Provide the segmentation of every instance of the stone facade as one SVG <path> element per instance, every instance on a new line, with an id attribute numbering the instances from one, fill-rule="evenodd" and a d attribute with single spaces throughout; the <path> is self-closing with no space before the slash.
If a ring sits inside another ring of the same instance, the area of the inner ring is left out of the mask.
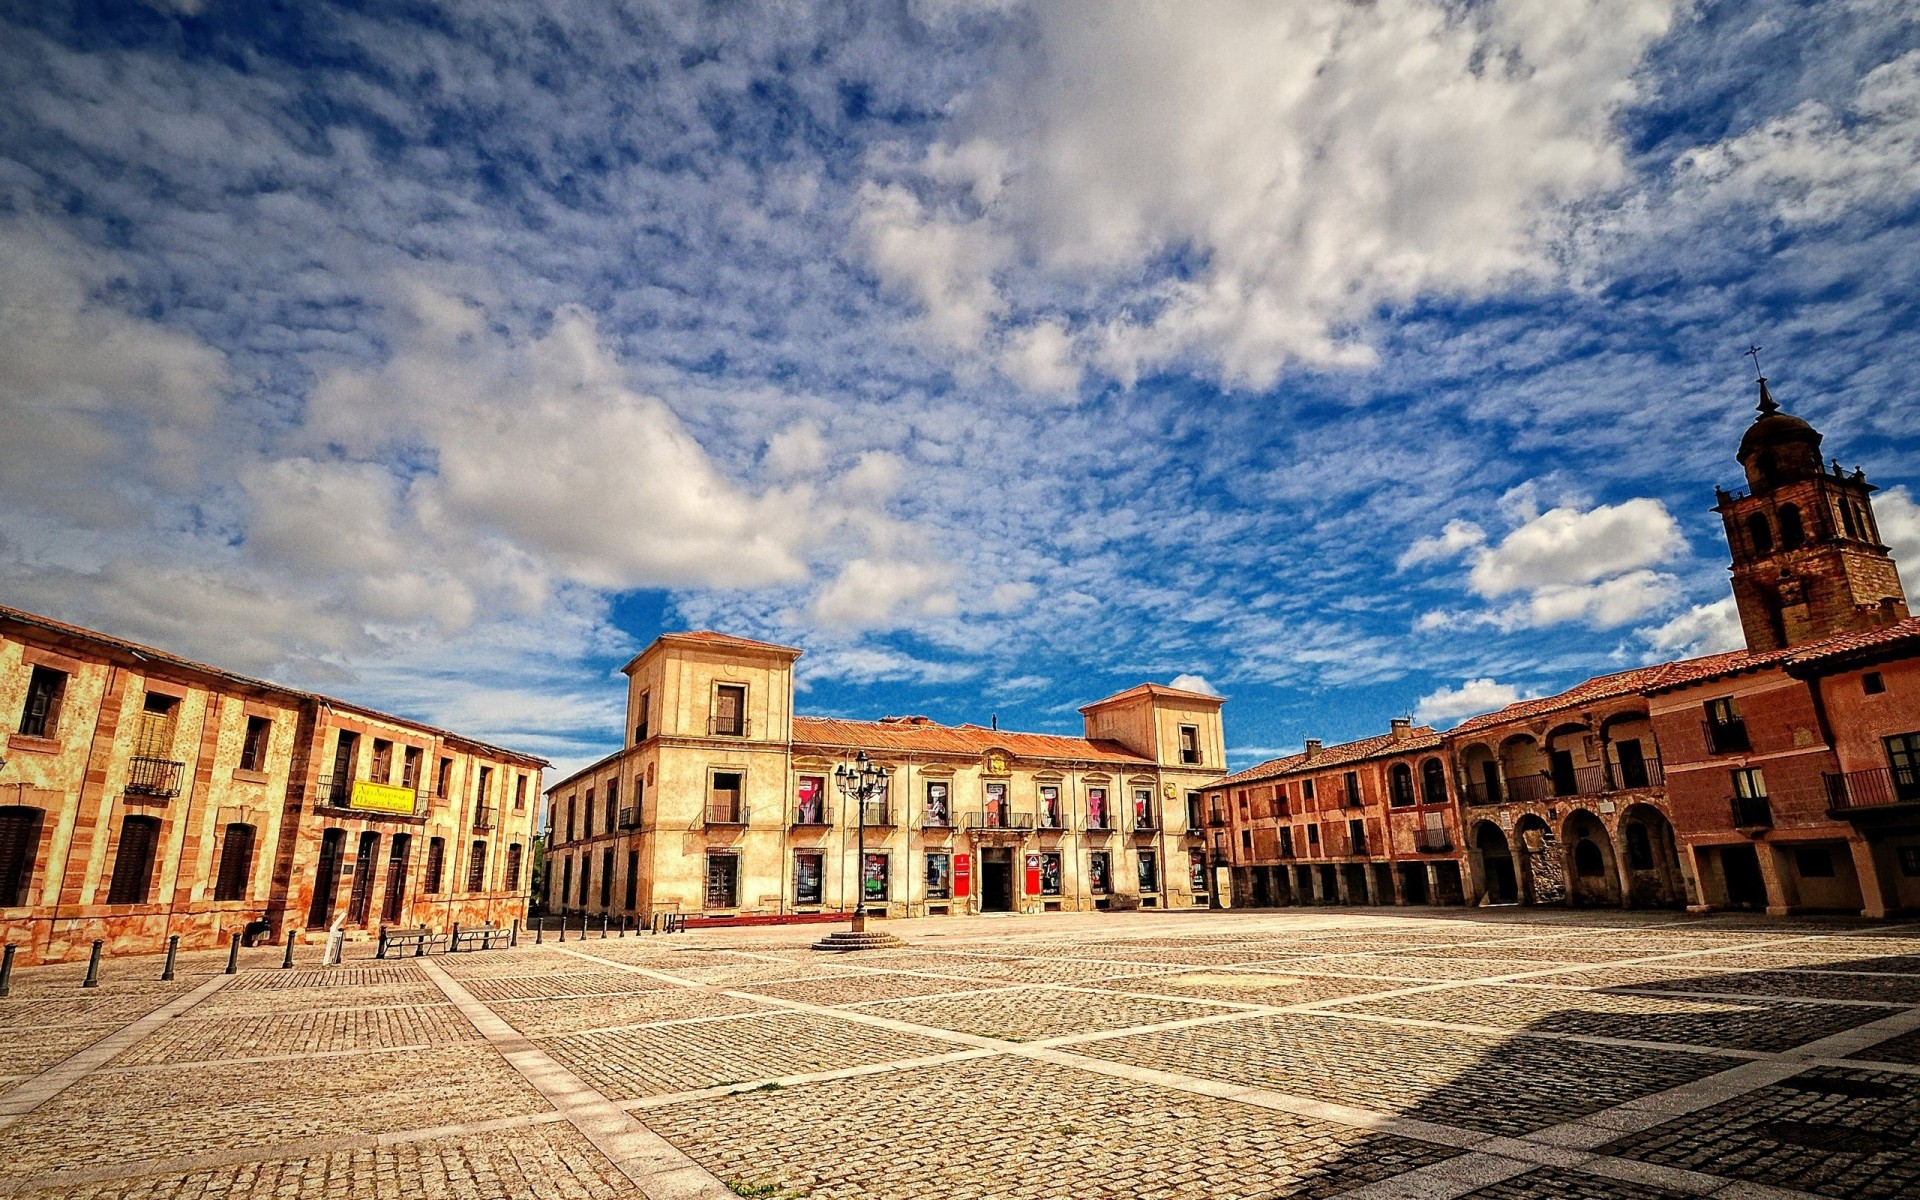
<path id="1" fill-rule="evenodd" d="M 187 948 L 221 945 L 236 932 L 253 941 L 292 929 L 325 928 L 344 906 L 356 937 L 388 924 L 446 926 L 522 916 L 542 761 L 347 703 L 273 685 L 17 610 L 0 609 L 0 712 L 9 720 L 0 770 L 0 932 L 30 962 L 83 958 L 97 938 L 114 954 L 157 951 L 175 934 Z M 482 845 L 488 852 L 479 888 L 468 889 L 473 854 Z M 316 886 L 334 878 L 333 894 L 315 904 Z M 478 790 L 482 772 L 488 773 L 490 800 Z M 442 872 L 431 878 L 435 842 Z"/>
<path id="2" fill-rule="evenodd" d="M 887 916 L 1205 905 L 1210 901 L 1204 830 L 1190 820 L 1201 788 L 1225 773 L 1220 699 L 1148 684 L 1083 708 L 1086 736 L 1077 738 L 938 724 L 921 717 L 852 721 L 793 715 L 792 669 L 800 650 L 706 632 L 664 635 L 629 664 L 627 747 L 548 789 L 552 824 L 546 902 L 554 910 L 648 922 L 663 912 L 723 920 L 827 915 L 852 911 L 863 878 L 868 912 Z M 835 786 L 834 772 L 862 752 L 888 774 L 885 794 L 858 810 Z"/>

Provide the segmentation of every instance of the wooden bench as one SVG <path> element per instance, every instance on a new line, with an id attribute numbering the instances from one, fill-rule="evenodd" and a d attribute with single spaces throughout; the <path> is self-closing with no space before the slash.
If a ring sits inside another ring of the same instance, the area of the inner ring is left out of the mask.
<path id="1" fill-rule="evenodd" d="M 383 927 L 380 931 L 380 940 L 376 958 L 384 959 L 390 948 L 403 956 L 406 950 L 411 949 L 415 958 L 429 953 L 436 945 L 444 944 L 445 939 L 436 935 L 430 929 L 423 927 L 411 930 L 389 930 Z"/>
<path id="2" fill-rule="evenodd" d="M 451 936 L 449 952 L 458 952 L 462 950 L 489 949 L 510 944 L 511 931 L 493 926 L 484 926 L 467 929 L 456 929 Z"/>

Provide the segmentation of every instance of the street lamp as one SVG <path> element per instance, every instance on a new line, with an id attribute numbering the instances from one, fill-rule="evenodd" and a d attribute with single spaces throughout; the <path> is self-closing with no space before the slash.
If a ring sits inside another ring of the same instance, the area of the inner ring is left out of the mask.
<path id="1" fill-rule="evenodd" d="M 864 820 L 866 804 L 885 788 L 888 771 L 872 762 L 865 750 L 860 750 L 853 764 L 841 763 L 833 773 L 838 789 L 843 797 L 855 805 L 857 816 L 856 906 L 852 917 L 851 932 L 858 934 L 865 933 L 865 877 Z"/>

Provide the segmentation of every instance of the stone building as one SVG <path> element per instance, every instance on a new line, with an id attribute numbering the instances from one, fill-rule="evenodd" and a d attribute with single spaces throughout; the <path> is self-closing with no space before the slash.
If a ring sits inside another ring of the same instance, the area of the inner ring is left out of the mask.
<path id="1" fill-rule="evenodd" d="M 1597 676 L 1560 693 L 1470 718 L 1438 737 L 1395 722 L 1394 734 L 1436 744 L 1437 777 L 1451 785 L 1448 816 L 1430 810 L 1420 819 L 1453 839 L 1433 864 L 1454 863 L 1465 902 L 1763 908 L 1772 913 L 1855 910 L 1873 916 L 1920 908 L 1920 622 L 1911 618 L 1893 558 L 1881 538 L 1866 474 L 1823 463 L 1821 434 L 1781 409 L 1762 379 L 1758 414 L 1736 452 L 1748 486 L 1715 491 L 1730 550 L 1732 586 L 1748 648 Z M 1377 874 L 1379 854 L 1356 855 L 1352 835 L 1300 845 L 1300 824 L 1278 782 L 1324 771 L 1330 754 L 1355 762 L 1393 763 L 1396 753 L 1390 735 L 1275 761 L 1225 779 L 1206 801 L 1225 818 L 1239 903 L 1410 902 L 1412 876 L 1395 867 L 1399 889 L 1357 886 Z M 1360 782 L 1349 830 L 1392 819 L 1393 780 L 1379 787 Z M 1429 770 L 1425 759 L 1403 763 L 1420 782 Z M 1307 849 L 1337 862 L 1301 866 Z M 1446 900 L 1433 874 L 1428 895 Z"/>
<path id="2" fill-rule="evenodd" d="M 545 903 L 554 910 L 649 922 L 657 912 L 716 919 L 791 918 L 850 912 L 859 893 L 870 913 L 890 916 L 1206 905 L 1210 883 L 1197 811 L 1199 790 L 1225 773 L 1220 698 L 1145 684 L 1083 708 L 1084 737 L 1011 732 L 975 725 L 945 726 L 919 716 L 860 721 L 794 715 L 792 671 L 801 650 L 709 632 L 662 635 L 629 664 L 625 748 L 549 788 L 551 834 Z M 834 771 L 863 751 L 888 774 L 884 793 L 857 809 L 835 790 Z"/>
<path id="3" fill-rule="evenodd" d="M 18 610 L 0 608 L 0 712 L 9 722 L 0 761 L 0 935 L 30 962 L 81 958 L 101 938 L 111 953 L 155 952 L 174 934 L 188 948 L 221 945 L 234 932 L 255 939 L 328 926 L 342 910 L 357 937 L 386 924 L 502 923 L 524 914 L 529 854 L 544 761 L 350 703 L 275 685 Z"/>

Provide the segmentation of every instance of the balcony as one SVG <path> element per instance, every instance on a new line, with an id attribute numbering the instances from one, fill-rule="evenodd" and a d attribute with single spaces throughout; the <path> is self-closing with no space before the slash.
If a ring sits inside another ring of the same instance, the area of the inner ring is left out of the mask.
<path id="1" fill-rule="evenodd" d="M 126 795 L 165 800 L 179 795 L 184 769 L 184 762 L 148 757 L 132 757 L 129 761 L 129 771 L 124 790 Z"/>
<path id="2" fill-rule="evenodd" d="M 705 824 L 710 827 L 722 827 L 745 826 L 748 822 L 748 807 L 744 801 L 736 799 L 709 800 L 705 812 Z"/>
<path id="3" fill-rule="evenodd" d="M 1415 840 L 1416 850 L 1423 853 L 1444 853 L 1454 850 L 1448 831 L 1422 828 L 1416 831 Z"/>
<path id="4" fill-rule="evenodd" d="M 949 830 L 955 828 L 950 809 L 946 808 L 924 810 L 921 824 L 922 828 L 932 830 Z"/>
<path id="5" fill-rule="evenodd" d="M 1085 824 L 1086 831 L 1094 833 L 1105 833 L 1113 831 L 1115 827 L 1110 813 L 1097 815 L 1090 813 Z"/>
<path id="6" fill-rule="evenodd" d="M 315 792 L 318 804 L 329 807 L 350 810 L 362 816 L 377 817 L 422 817 L 428 809 L 428 794 L 425 788 L 405 788 L 325 774 L 317 777 Z"/>
<path id="7" fill-rule="evenodd" d="M 1562 798 L 1605 794 L 1614 791 L 1664 786 L 1664 772 L 1660 759 L 1649 759 L 1620 765 L 1617 779 L 1610 778 L 1606 767 L 1594 766 L 1575 768 L 1570 774 L 1548 778 L 1553 795 Z"/>
<path id="8" fill-rule="evenodd" d="M 790 815 L 789 826 L 795 828 L 815 828 L 831 826 L 835 820 L 831 806 L 821 802 L 806 806 L 796 806 Z"/>
<path id="9" fill-rule="evenodd" d="M 472 828 L 476 831 L 486 831 L 494 828 L 497 814 L 495 809 L 489 806 L 482 806 L 475 808 Z"/>
<path id="10" fill-rule="evenodd" d="M 859 821 L 869 827 L 891 827 L 896 824 L 890 802 L 886 798 L 867 800 L 859 805 Z"/>
<path id="11" fill-rule="evenodd" d="M 1702 726 L 1706 747 L 1710 754 L 1744 753 L 1751 751 L 1751 743 L 1744 720 L 1738 718 L 1722 723 L 1703 721 Z"/>
<path id="12" fill-rule="evenodd" d="M 1770 802 L 1767 797 L 1744 797 L 1734 796 L 1729 801 L 1734 828 L 1741 830 L 1770 828 L 1773 824 Z"/>
<path id="13" fill-rule="evenodd" d="M 743 716 L 732 718 L 713 716 L 709 718 L 707 732 L 710 737 L 724 737 L 745 738 L 750 736 L 750 722 Z"/>
<path id="14" fill-rule="evenodd" d="M 997 831 L 1020 832 L 1032 831 L 1035 823 L 1034 815 L 1027 813 L 999 813 L 983 812 L 965 814 L 965 828 L 969 830 L 991 832 Z"/>
<path id="15" fill-rule="evenodd" d="M 642 821 L 641 809 L 637 806 L 630 806 L 619 809 L 618 827 L 624 829 L 636 829 L 641 827 Z"/>
<path id="16" fill-rule="evenodd" d="M 1902 806 L 1920 806 L 1920 771 L 1877 768 L 1844 773 L 1831 773 L 1824 775 L 1827 790 L 1829 815 L 1842 818 L 1862 812 L 1897 809 Z"/>
<path id="17" fill-rule="evenodd" d="M 1136 810 L 1133 815 L 1133 823 L 1130 832 L 1136 835 L 1149 835 L 1159 832 L 1161 828 L 1159 815 L 1153 811 L 1141 812 Z"/>

